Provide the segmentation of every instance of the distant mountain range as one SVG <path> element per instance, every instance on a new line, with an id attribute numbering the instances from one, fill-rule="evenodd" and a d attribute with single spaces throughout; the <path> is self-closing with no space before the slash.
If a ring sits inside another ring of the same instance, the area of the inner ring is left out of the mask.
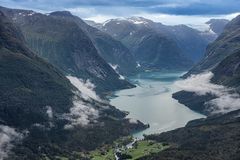
<path id="1" fill-rule="evenodd" d="M 154 50 L 157 58 L 157 54 L 164 54 L 161 52 L 177 52 L 183 56 L 195 62 L 199 61 L 203 56 L 203 54 L 207 45 L 214 40 L 215 40 L 225 26 L 228 21 L 223 19 L 217 20 L 211 20 L 205 24 L 209 27 L 206 31 L 199 31 L 195 29 L 189 27 L 185 25 L 169 26 L 154 22 L 150 20 L 140 17 L 131 17 L 133 18 L 121 19 L 115 19 L 109 20 L 101 24 L 90 21 L 88 23 L 93 26 L 98 28 L 114 37 L 115 39 L 119 40 L 124 44 L 132 51 L 136 58 L 136 59 L 141 61 L 142 54 L 147 55 L 149 54 L 146 50 L 142 51 L 147 53 L 145 54 L 143 53 L 139 55 L 139 50 L 142 50 L 141 45 L 146 43 L 150 41 L 148 37 L 151 35 L 154 36 L 159 36 L 159 45 L 163 37 L 175 45 L 175 47 L 171 46 L 172 49 L 164 51 L 157 50 L 160 48 L 167 49 L 167 46 L 160 46 L 162 47 L 154 46 L 146 46 L 146 49 L 150 47 L 153 52 Z M 164 55 L 164 57 L 168 57 L 168 55 Z M 157 39 L 154 39 L 155 44 Z M 148 57 L 154 57 L 151 55 Z M 174 55 L 169 55 L 170 57 Z M 152 59 L 150 58 L 150 63 Z M 142 58 L 145 59 L 146 57 Z"/>

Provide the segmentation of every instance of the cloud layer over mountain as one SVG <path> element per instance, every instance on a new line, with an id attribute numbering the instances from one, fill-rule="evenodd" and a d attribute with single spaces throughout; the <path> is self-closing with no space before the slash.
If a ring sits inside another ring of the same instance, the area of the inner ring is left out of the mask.
<path id="1" fill-rule="evenodd" d="M 207 107 L 207 109 L 213 113 L 224 113 L 235 110 L 240 109 L 240 96 L 231 89 L 224 86 L 211 83 L 211 80 L 213 76 L 214 76 L 212 72 L 207 72 L 205 73 L 200 74 L 196 75 L 193 75 L 188 78 L 184 80 L 177 81 L 176 84 L 179 88 L 185 91 L 192 92 L 200 96 L 210 94 L 215 96 L 218 97 L 205 103 Z"/>

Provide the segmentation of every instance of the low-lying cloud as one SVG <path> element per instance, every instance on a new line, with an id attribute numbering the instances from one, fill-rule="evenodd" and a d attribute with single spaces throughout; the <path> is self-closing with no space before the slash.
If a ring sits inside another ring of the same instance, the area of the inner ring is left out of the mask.
<path id="1" fill-rule="evenodd" d="M 22 134 L 18 133 L 15 129 L 8 126 L 2 125 L 0 125 L 0 160 L 1 160 L 7 157 L 9 153 L 13 146 L 12 142 L 16 140 L 22 139 Z"/>
<path id="2" fill-rule="evenodd" d="M 67 76 L 67 77 L 74 86 L 80 91 L 82 96 L 84 99 L 88 99 L 90 98 L 94 99 L 98 101 L 102 101 L 101 100 L 94 90 L 95 89 L 95 85 L 88 80 L 85 81 L 73 76 Z"/>
<path id="3" fill-rule="evenodd" d="M 85 126 L 89 124 L 90 123 L 95 123 L 99 115 L 98 110 L 94 109 L 90 104 L 86 104 L 80 100 L 78 96 L 75 96 L 73 100 L 73 106 L 70 110 L 70 113 L 65 113 L 63 117 L 71 122 L 70 123 L 70 124 L 65 125 L 65 129 L 70 129 L 74 127 L 75 126 Z"/>
<path id="4" fill-rule="evenodd" d="M 211 83 L 211 80 L 214 75 L 212 72 L 208 72 L 196 75 L 192 75 L 188 78 L 184 80 L 177 81 L 175 84 L 182 90 L 190 92 L 193 92 L 198 95 L 201 96 L 205 95 L 210 94 L 217 97 L 217 98 L 211 100 L 205 103 L 205 105 L 210 112 L 214 114 L 215 113 L 224 113 L 235 110 L 240 109 L 240 98 L 239 94 L 235 93 L 233 89 L 224 86 Z"/>
<path id="5" fill-rule="evenodd" d="M 88 80 L 84 82 L 84 81 L 76 77 L 71 76 L 67 76 L 67 77 L 70 81 L 79 91 L 75 92 L 74 91 L 75 95 L 73 98 L 73 106 L 74 107 L 70 108 L 70 112 L 63 115 L 63 118 L 69 120 L 70 122 L 70 124 L 65 125 L 65 129 L 69 129 L 74 127 L 75 126 L 85 126 L 89 124 L 90 123 L 94 123 L 96 122 L 98 117 L 99 117 L 99 112 L 89 103 L 83 102 L 81 98 L 79 97 L 81 97 L 86 100 L 91 100 L 93 99 L 100 102 L 102 101 L 100 97 L 98 96 L 94 90 L 95 86 L 94 84 L 93 84 Z"/>

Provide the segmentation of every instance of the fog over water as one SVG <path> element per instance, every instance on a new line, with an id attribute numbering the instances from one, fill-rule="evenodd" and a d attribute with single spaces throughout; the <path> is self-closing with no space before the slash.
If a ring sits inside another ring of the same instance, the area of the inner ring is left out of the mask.
<path id="1" fill-rule="evenodd" d="M 116 97 L 111 98 L 111 104 L 117 107 L 118 109 L 130 112 L 127 118 L 137 119 L 145 123 L 150 124 L 150 128 L 142 132 L 134 134 L 134 136 L 140 138 L 144 134 L 160 133 L 182 127 L 189 121 L 195 119 L 206 117 L 204 116 L 193 111 L 192 111 L 172 98 L 172 94 L 180 90 L 175 83 L 183 73 L 181 72 L 168 73 L 158 72 L 150 72 L 146 73 L 142 73 L 130 78 L 137 86 L 136 88 L 123 90 L 119 91 L 115 93 Z"/>

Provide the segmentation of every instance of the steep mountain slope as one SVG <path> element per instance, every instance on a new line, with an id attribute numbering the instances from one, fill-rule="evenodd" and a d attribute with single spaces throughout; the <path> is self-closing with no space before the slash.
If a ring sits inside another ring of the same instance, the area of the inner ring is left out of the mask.
<path id="1" fill-rule="evenodd" d="M 236 17 L 232 21 L 227 24 L 222 34 L 212 43 L 208 46 L 205 54 L 204 58 L 187 73 L 186 76 L 188 76 L 191 74 L 196 74 L 207 70 L 211 70 L 217 66 L 223 59 L 232 54 L 238 51 L 239 51 L 240 47 L 239 39 L 240 35 L 240 16 Z"/>
<path id="2" fill-rule="evenodd" d="M 239 142 L 240 134 L 240 120 L 239 116 L 240 112 L 239 110 L 223 115 L 215 116 L 205 119 L 195 120 L 188 123 L 186 127 L 182 128 L 172 131 L 156 135 L 147 136 L 147 139 L 155 140 L 159 142 L 162 142 L 171 146 L 170 148 L 159 153 L 149 156 L 141 158 L 144 160 L 176 160 L 183 159 L 200 160 L 204 159 L 219 160 L 236 160 L 240 158 L 239 150 L 240 140 Z"/>
<path id="3" fill-rule="evenodd" d="M 97 49 L 100 56 L 104 58 L 105 61 L 109 63 L 113 66 L 116 66 L 117 71 L 121 74 L 127 75 L 136 73 L 137 69 L 137 65 L 135 60 L 130 52 L 128 48 L 127 48 L 119 41 L 113 38 L 109 35 L 93 27 L 86 24 L 83 20 L 76 16 L 71 15 L 69 11 L 66 17 L 63 13 L 67 11 L 58 11 L 50 14 L 52 16 L 65 18 L 67 20 L 76 22 L 82 30 L 86 32 L 89 36 L 93 42 L 93 43 Z"/>
<path id="4" fill-rule="evenodd" d="M 85 80 L 89 79 L 96 87 L 96 89 L 99 93 L 119 89 L 132 87 L 133 85 L 124 80 L 120 79 L 120 77 L 110 66 L 100 57 L 95 47 L 90 39 L 82 29 L 75 22 L 66 20 L 66 19 L 59 16 L 44 15 L 42 14 L 24 10 L 14 10 L 3 8 L 1 8 L 14 22 L 19 25 L 23 33 L 29 47 L 39 55 L 62 70 L 66 74 L 70 74 Z M 71 14 L 67 13 L 70 18 Z"/>
<path id="5" fill-rule="evenodd" d="M 240 94 L 240 51 L 237 51 L 237 52 L 229 56 L 219 63 L 216 68 L 213 69 L 214 76 L 212 80 L 215 83 L 224 85 L 230 87 L 236 88 L 239 92 Z"/>
<path id="6" fill-rule="evenodd" d="M 203 53 L 205 52 L 206 46 L 214 39 L 208 37 L 212 35 L 210 35 L 205 33 L 203 33 L 195 29 L 189 27 L 185 25 L 179 25 L 175 26 L 161 26 L 158 28 L 156 28 L 160 31 L 164 31 L 163 28 L 165 28 L 165 33 L 172 37 L 176 42 L 181 49 L 182 49 L 184 55 L 192 60 L 192 61 L 197 62 L 203 57 Z"/>
<path id="7" fill-rule="evenodd" d="M 139 17 L 135 17 L 127 19 L 115 19 L 105 22 L 100 29 L 105 32 L 110 34 L 115 38 L 121 41 L 124 45 L 128 47 L 133 54 L 136 59 L 140 64 L 142 66 L 146 69 L 185 69 L 191 66 L 191 62 L 186 58 L 182 55 L 182 51 L 174 41 L 169 37 L 162 33 L 158 32 L 151 27 L 150 27 L 153 22 L 149 20 Z"/>
<path id="8" fill-rule="evenodd" d="M 48 105 L 51 106 L 53 110 L 59 113 L 66 112 L 72 104 L 71 98 L 74 94 L 70 91 L 75 89 L 73 87 L 69 82 L 58 70 L 35 55 L 22 44 L 24 40 L 23 37 L 16 27 L 11 24 L 0 11 L 1 20 L 0 24 L 1 30 L 0 29 L 1 38 L 0 42 L 1 46 L 1 56 L 0 60 L 1 62 L 0 68 L 1 80 L 1 113 L 1 122 L 6 123 L 10 125 L 22 127 L 28 127 L 34 123 L 40 123 L 46 121 L 47 116 L 40 112 Z"/>
<path id="9" fill-rule="evenodd" d="M 195 62 L 198 62 L 203 56 L 205 51 L 208 44 L 212 42 L 222 33 L 223 29 L 227 23 L 228 21 L 229 20 L 221 19 L 213 19 L 207 22 L 206 21 L 207 29 L 206 27 L 202 30 L 198 30 L 190 27 L 186 25 L 181 25 L 169 26 L 158 23 L 155 23 L 155 29 L 159 31 L 160 32 L 164 32 L 177 42 L 178 46 L 183 50 L 183 54 L 188 57 Z"/>
<path id="10" fill-rule="evenodd" d="M 110 143 L 114 140 L 123 135 L 127 135 L 134 130 L 144 128 L 144 125 L 140 123 L 136 124 L 131 124 L 128 119 L 125 119 L 126 114 L 120 111 L 108 104 L 83 96 L 85 94 L 73 86 L 67 78 L 57 69 L 33 53 L 26 47 L 24 38 L 19 28 L 14 25 L 0 11 L 0 100 L 0 159 L 18 160 L 23 159 L 39 160 L 46 159 L 58 159 L 58 157 L 66 157 L 74 159 L 82 159 L 81 155 L 76 153 L 88 150 L 94 149 L 104 144 Z"/>

